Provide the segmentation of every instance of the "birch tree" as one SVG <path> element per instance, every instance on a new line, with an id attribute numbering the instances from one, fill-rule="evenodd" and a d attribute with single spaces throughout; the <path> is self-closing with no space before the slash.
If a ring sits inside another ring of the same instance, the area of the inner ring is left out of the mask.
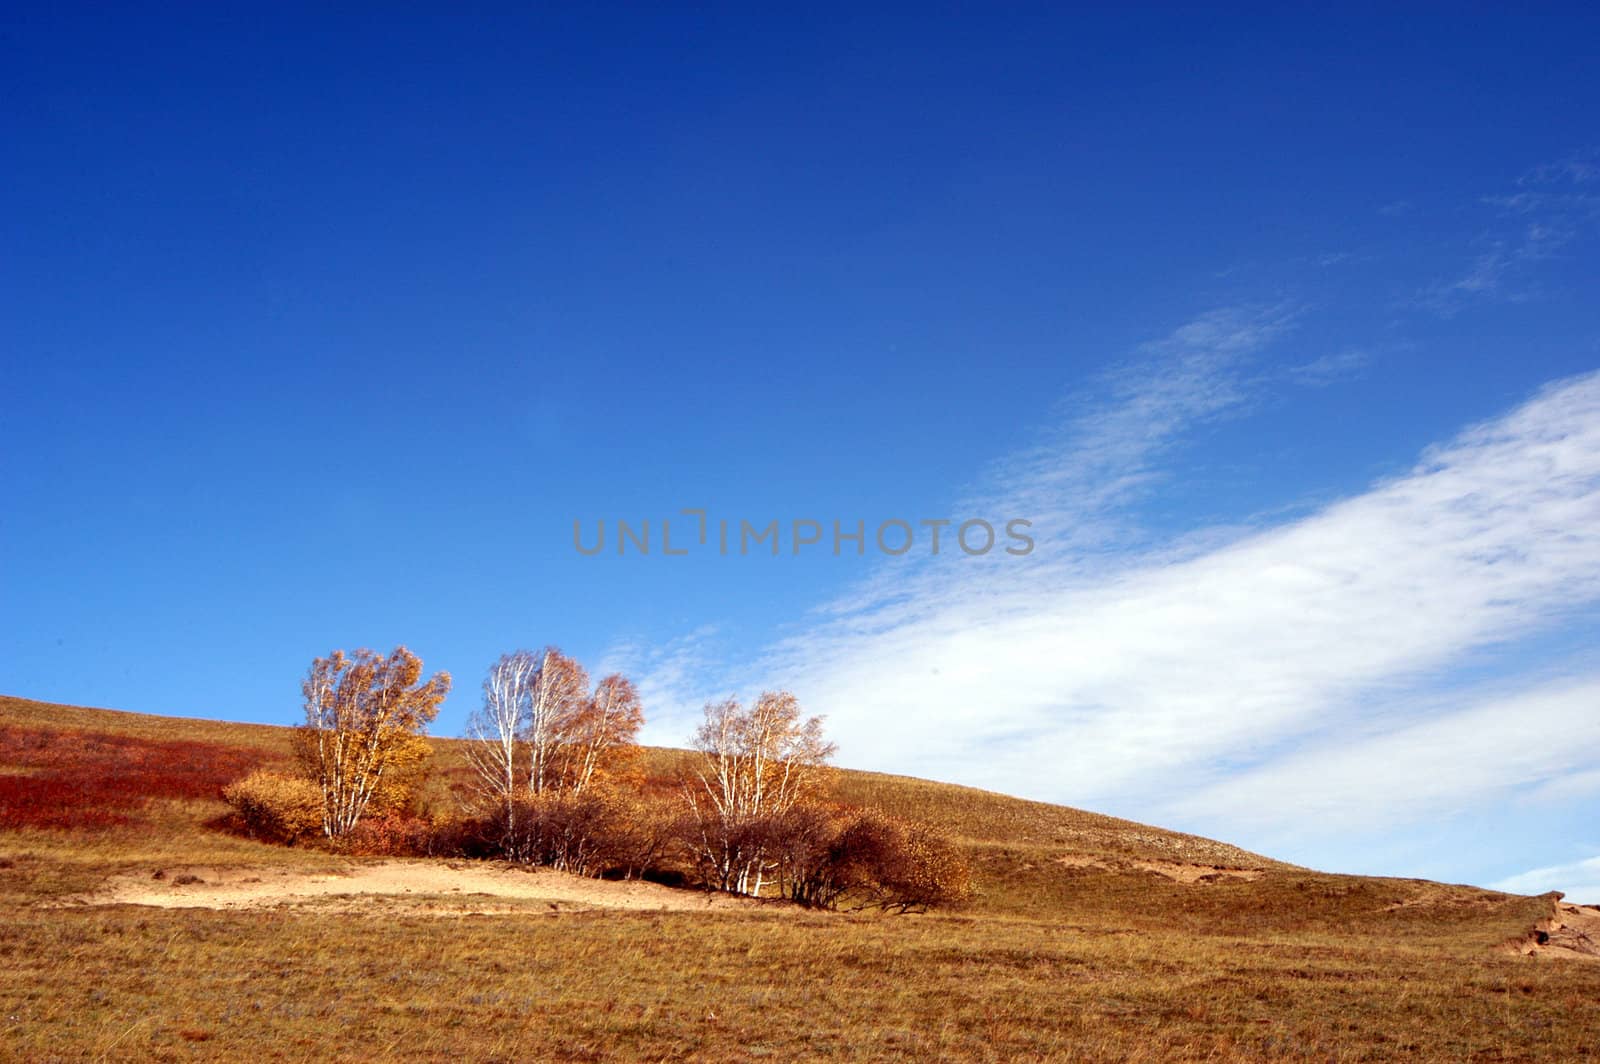
<path id="1" fill-rule="evenodd" d="M 452 684 L 449 674 L 443 671 L 423 681 L 421 659 L 401 645 L 387 657 L 365 648 L 348 655 L 338 649 L 326 658 L 315 658 L 302 685 L 306 721 L 297 731 L 297 751 L 308 776 L 319 784 L 323 798 L 323 832 L 332 839 L 350 833 L 379 791 L 393 775 L 426 755 L 425 728 L 435 717 Z"/>
<path id="2" fill-rule="evenodd" d="M 547 647 L 537 655 L 537 664 L 529 680 L 530 695 L 525 737 L 528 764 L 527 791 L 535 795 L 561 790 L 564 780 L 563 765 L 576 723 L 582 714 L 587 693 L 587 675 L 582 666 L 555 647 Z"/>
<path id="3" fill-rule="evenodd" d="M 774 864 L 766 830 L 818 787 L 835 747 L 824 739 L 821 717 L 802 718 L 798 700 L 788 692 L 765 692 L 748 710 L 735 699 L 705 705 L 704 720 L 696 733 L 693 747 L 701 754 L 694 778 L 686 787 L 686 796 L 698 828 L 699 856 L 721 889 L 758 896 Z"/>
<path id="4" fill-rule="evenodd" d="M 644 718 L 636 686 L 621 674 L 610 674 L 597 683 L 592 693 L 584 693 L 586 678 L 582 667 L 553 647 L 537 653 L 521 650 L 503 656 L 492 666 L 484 684 L 483 704 L 467 721 L 468 759 L 476 773 L 478 796 L 505 807 L 521 796 L 560 793 L 578 796 L 600 779 L 613 773 L 633 748 Z"/>
<path id="5" fill-rule="evenodd" d="M 468 719 L 468 759 L 477 776 L 477 791 L 485 799 L 501 806 L 510 831 L 518 792 L 518 762 L 524 734 L 531 716 L 533 680 L 538 672 L 540 657 L 529 651 L 520 650 L 502 656 L 490 669 L 483 686 L 483 703 Z"/>
<path id="6" fill-rule="evenodd" d="M 625 802 L 614 789 L 597 785 L 618 773 L 633 751 L 643 715 L 635 685 L 620 674 L 606 675 L 590 693 L 584 668 L 554 646 L 538 652 L 521 650 L 502 656 L 485 679 L 483 704 L 468 721 L 468 759 L 476 773 L 473 804 L 479 813 L 492 809 L 501 852 L 514 859 L 549 864 L 586 875 L 607 849 L 606 840 L 624 834 L 619 810 Z"/>
<path id="7" fill-rule="evenodd" d="M 598 779 L 615 771 L 620 761 L 636 748 L 636 736 L 643 723 L 643 712 L 635 685 L 621 674 L 611 674 L 600 680 L 567 729 L 565 748 L 564 782 L 573 795 L 581 794 Z"/>

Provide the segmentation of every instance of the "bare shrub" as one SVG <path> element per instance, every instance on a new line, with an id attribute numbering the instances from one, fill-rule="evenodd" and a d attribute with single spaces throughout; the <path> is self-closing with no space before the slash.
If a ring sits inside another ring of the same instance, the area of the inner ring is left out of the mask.
<path id="1" fill-rule="evenodd" d="M 427 817 L 412 815 L 396 809 L 364 816 L 347 834 L 337 841 L 338 848 L 352 854 L 368 856 L 440 856 L 451 855 L 450 851 L 440 847 L 438 825 Z"/>
<path id="2" fill-rule="evenodd" d="M 878 907 L 906 913 L 956 903 L 970 897 L 970 871 L 954 845 L 927 825 L 875 812 L 803 804 L 767 821 L 760 845 L 777 863 L 780 894 L 800 904 L 816 908 L 834 908 L 847 901 L 857 907 Z"/>
<path id="3" fill-rule="evenodd" d="M 928 825 L 868 811 L 857 818 L 844 834 L 840 844 L 851 881 L 850 888 L 859 894 L 861 904 L 904 912 L 957 903 L 971 897 L 970 868 L 954 845 Z"/>
<path id="4" fill-rule="evenodd" d="M 321 831 L 323 824 L 323 795 L 318 785 L 306 779 L 264 770 L 259 770 L 223 788 L 223 797 L 233 809 L 244 829 L 254 837 L 291 845 L 301 838 Z"/>
<path id="5" fill-rule="evenodd" d="M 508 806 L 496 808 L 475 821 L 476 828 L 464 844 L 464 852 L 483 852 L 524 863 L 540 865 L 587 876 L 618 875 L 634 879 L 654 867 L 670 834 L 670 815 L 666 803 L 603 784 L 580 792 L 560 791 L 518 797 Z"/>
<path id="6" fill-rule="evenodd" d="M 843 847 L 844 839 L 855 815 L 849 810 L 804 803 L 766 822 L 762 846 L 776 864 L 778 890 L 781 895 L 808 907 L 831 909 L 852 885 L 853 868 Z"/>

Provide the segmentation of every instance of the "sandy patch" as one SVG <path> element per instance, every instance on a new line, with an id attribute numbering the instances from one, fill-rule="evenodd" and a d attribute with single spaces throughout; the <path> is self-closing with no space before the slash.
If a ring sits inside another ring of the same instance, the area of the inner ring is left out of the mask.
<path id="1" fill-rule="evenodd" d="M 1189 884 L 1213 883 L 1228 879 L 1251 881 L 1260 879 L 1264 874 L 1263 870 L 1155 861 L 1134 861 L 1133 866 L 1139 870 L 1157 874 L 1180 883 Z"/>
<path id="2" fill-rule="evenodd" d="M 1512 951 L 1525 956 L 1542 956 L 1600 962 L 1600 909 L 1590 906 L 1573 905 L 1557 901 L 1552 916 L 1540 922 L 1527 938 L 1510 946 Z"/>
<path id="3" fill-rule="evenodd" d="M 1108 871 L 1108 866 L 1100 858 L 1083 854 L 1068 854 L 1053 859 L 1053 863 L 1070 868 L 1096 868 Z"/>
<path id="4" fill-rule="evenodd" d="M 1084 854 L 1068 854 L 1052 859 L 1055 864 L 1070 868 L 1091 868 L 1114 872 L 1133 870 L 1156 874 L 1185 885 L 1198 885 L 1215 883 L 1224 880 L 1254 881 L 1265 875 L 1263 870 L 1215 865 L 1149 860 L 1135 860 L 1119 862 L 1102 857 Z"/>
<path id="5" fill-rule="evenodd" d="M 313 905 L 322 910 L 392 912 L 396 905 L 422 913 L 444 916 L 509 913 L 569 912 L 599 909 L 652 910 L 746 910 L 764 905 L 752 899 L 672 888 L 645 882 L 610 882 L 553 871 L 474 862 L 392 859 L 354 865 L 339 873 L 314 873 L 268 868 L 169 867 L 142 874 L 115 877 L 97 892 L 73 900 L 80 905 L 136 904 L 168 908 L 261 909 L 287 905 Z"/>

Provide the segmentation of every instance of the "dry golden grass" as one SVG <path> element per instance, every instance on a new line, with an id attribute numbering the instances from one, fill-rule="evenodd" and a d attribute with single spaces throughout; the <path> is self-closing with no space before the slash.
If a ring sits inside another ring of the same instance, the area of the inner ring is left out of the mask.
<path id="1" fill-rule="evenodd" d="M 601 912 L 437 918 L 374 898 L 333 909 L 311 906 L 249 912 L 60 905 L 114 877 L 194 865 L 335 870 L 359 859 L 245 841 L 206 826 L 224 809 L 219 800 L 155 801 L 130 825 L 95 831 L 29 830 L 0 832 L 0 1058 L 584 1060 L 931 1059 L 1584 1060 L 1600 1046 L 1600 963 L 1516 957 L 1496 949 L 1551 913 L 1551 901 L 1413 881 L 1327 875 L 1276 863 L 1225 845 L 1087 813 L 897 777 L 842 772 L 840 796 L 933 820 L 961 838 L 975 868 L 978 897 L 964 911 L 921 916 L 815 915 L 773 906 L 750 912 Z M 172 720 L 0 699 L 0 723 L 246 746 L 268 761 L 288 755 L 284 729 Z M 1248 870 L 1254 875 L 1181 882 L 1176 865 Z M 440 743 L 434 789 L 444 794 L 455 744 Z M 671 766 L 681 753 L 649 751 L 651 772 Z"/>

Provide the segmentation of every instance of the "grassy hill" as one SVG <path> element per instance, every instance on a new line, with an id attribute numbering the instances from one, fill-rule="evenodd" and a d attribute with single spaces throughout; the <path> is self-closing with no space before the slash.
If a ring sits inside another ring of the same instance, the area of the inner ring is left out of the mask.
<path id="1" fill-rule="evenodd" d="M 780 905 L 698 911 L 566 910 L 548 904 L 492 915 L 433 915 L 428 896 L 368 897 L 232 911 L 93 904 L 105 884 L 226 868 L 231 876 L 337 875 L 366 859 L 254 843 L 217 829 L 217 787 L 253 766 L 289 761 L 288 729 L 148 716 L 0 698 L 0 1040 L 2 1058 L 261 1056 L 274 1059 L 929 1059 L 1584 1059 L 1600 1045 L 1600 963 L 1514 953 L 1554 912 L 1554 897 L 1526 898 L 1424 881 L 1329 875 L 1283 864 L 1226 844 L 1087 812 L 904 777 L 841 771 L 835 784 L 840 799 L 932 821 L 958 840 L 975 870 L 975 898 L 961 910 L 917 916 L 811 913 Z M 435 739 L 438 797 L 460 761 L 459 743 Z M 685 754 L 651 749 L 647 771 L 667 775 Z"/>

